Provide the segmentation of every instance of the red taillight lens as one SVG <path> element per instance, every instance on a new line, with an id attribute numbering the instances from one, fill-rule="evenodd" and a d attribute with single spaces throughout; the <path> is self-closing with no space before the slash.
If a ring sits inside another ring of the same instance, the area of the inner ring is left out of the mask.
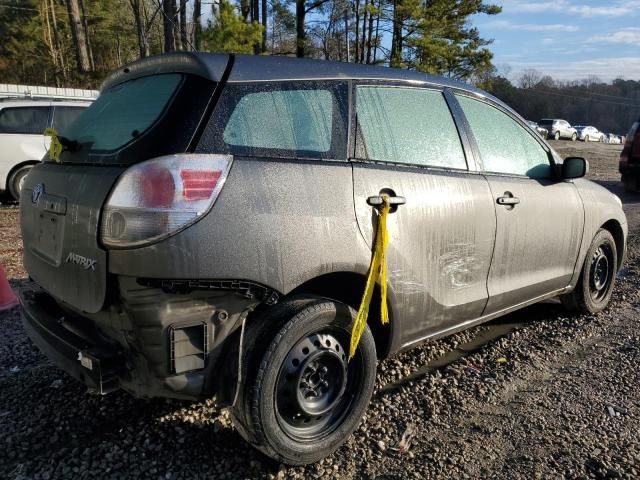
<path id="1" fill-rule="evenodd" d="M 183 185 L 183 195 L 186 200 L 200 200 L 209 198 L 212 192 L 215 188 L 220 178 L 222 171 L 196 170 L 181 170 L 180 173 Z"/>
<path id="2" fill-rule="evenodd" d="M 120 177 L 105 206 L 101 228 L 102 243 L 110 247 L 127 247 L 143 245 L 167 236 L 180 230 L 195 221 L 209 210 L 215 201 L 225 181 L 232 162 L 232 157 L 225 155 L 207 155 L 185 154 L 157 158 L 132 166 Z"/>
<path id="3" fill-rule="evenodd" d="M 155 165 L 150 165 L 142 171 L 140 184 L 143 203 L 147 208 L 166 208 L 170 207 L 175 195 L 175 184 L 173 176 L 169 170 Z"/>

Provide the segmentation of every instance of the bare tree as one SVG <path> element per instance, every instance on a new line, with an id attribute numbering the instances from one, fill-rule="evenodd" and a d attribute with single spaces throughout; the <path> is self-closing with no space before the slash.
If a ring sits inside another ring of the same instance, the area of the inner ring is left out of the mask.
<path id="1" fill-rule="evenodd" d="M 189 50 L 189 46 L 187 24 L 187 9 L 186 5 L 188 0 L 180 0 L 180 8 L 179 12 L 180 22 L 180 43 L 183 50 Z"/>
<path id="2" fill-rule="evenodd" d="M 202 28 L 202 5 L 201 0 L 194 0 L 193 17 L 193 25 L 194 23 L 193 32 L 194 44 L 195 50 L 200 50 L 201 46 Z"/>
<path id="3" fill-rule="evenodd" d="M 519 87 L 527 89 L 532 88 L 538 84 L 542 78 L 542 74 L 538 71 L 534 69 L 524 69 L 517 79 L 517 83 Z"/>
<path id="4" fill-rule="evenodd" d="M 129 0 L 134 16 L 139 47 L 140 57 L 144 58 L 150 55 L 150 51 L 148 35 L 148 31 L 146 27 L 145 16 L 145 5 L 143 0 Z"/>
<path id="5" fill-rule="evenodd" d="M 174 0 L 163 0 L 163 16 L 164 38 L 164 52 L 170 52 L 175 50 L 174 33 L 175 2 Z"/>
<path id="6" fill-rule="evenodd" d="M 71 28 L 72 38 L 76 53 L 78 72 L 85 72 L 89 71 L 91 67 L 89 55 L 87 47 L 86 34 L 82 20 L 80 6 L 78 0 L 67 0 L 66 2 L 69 18 Z"/>

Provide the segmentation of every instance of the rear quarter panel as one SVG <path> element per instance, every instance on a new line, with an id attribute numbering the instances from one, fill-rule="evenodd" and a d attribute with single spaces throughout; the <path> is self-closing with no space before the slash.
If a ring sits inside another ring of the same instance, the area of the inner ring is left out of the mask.
<path id="1" fill-rule="evenodd" d="M 258 282 L 285 294 L 310 279 L 326 273 L 345 271 L 367 274 L 371 253 L 359 231 L 354 212 L 352 170 L 348 162 L 284 161 L 260 159 L 236 158 L 224 187 L 212 210 L 199 221 L 178 234 L 158 243 L 143 248 L 110 251 L 110 271 L 117 274 L 153 278 L 188 279 L 240 279 Z"/>

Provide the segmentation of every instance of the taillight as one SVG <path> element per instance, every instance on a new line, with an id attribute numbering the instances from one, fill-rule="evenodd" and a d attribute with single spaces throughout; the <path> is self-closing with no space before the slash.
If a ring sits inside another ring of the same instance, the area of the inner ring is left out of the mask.
<path id="1" fill-rule="evenodd" d="M 225 155 L 211 155 L 185 154 L 161 157 L 136 164 L 124 172 L 117 182 L 104 207 L 101 229 L 102 242 L 108 247 L 128 247 L 144 245 L 175 233 L 194 222 L 209 210 L 214 203 L 225 181 L 232 162 L 232 157 Z"/>

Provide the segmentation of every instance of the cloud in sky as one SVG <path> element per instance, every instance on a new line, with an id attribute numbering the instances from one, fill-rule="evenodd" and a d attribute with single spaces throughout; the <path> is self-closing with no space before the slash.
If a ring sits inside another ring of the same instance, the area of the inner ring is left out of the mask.
<path id="1" fill-rule="evenodd" d="M 524 31 L 537 32 L 549 31 L 554 32 L 574 32 L 578 31 L 578 27 L 574 25 L 564 24 L 545 24 L 523 23 L 515 23 L 505 20 L 495 20 L 484 23 L 484 27 L 500 29 Z"/>
<path id="2" fill-rule="evenodd" d="M 589 38 L 589 42 L 598 42 L 622 44 L 640 45 L 640 28 L 631 27 L 629 28 L 625 28 L 621 30 L 604 35 L 597 35 Z"/>
<path id="3" fill-rule="evenodd" d="M 577 15 L 583 17 L 598 17 L 602 16 L 611 17 L 618 17 L 628 15 L 633 12 L 640 10 L 640 0 L 619 0 L 607 5 L 594 6 L 572 2 L 568 0 L 542 1 L 538 2 L 532 1 L 510 0 L 504 0 L 503 5 L 505 12 L 515 13 L 519 12 L 528 13 L 560 12 Z"/>
<path id="4" fill-rule="evenodd" d="M 620 57 L 614 58 L 608 57 L 564 62 L 511 62 L 512 74 L 517 76 L 518 72 L 525 69 L 532 68 L 549 75 L 556 79 L 563 80 L 574 80 L 588 77 L 594 75 L 605 81 L 613 80 L 617 78 L 636 79 L 640 78 L 640 57 Z"/>

